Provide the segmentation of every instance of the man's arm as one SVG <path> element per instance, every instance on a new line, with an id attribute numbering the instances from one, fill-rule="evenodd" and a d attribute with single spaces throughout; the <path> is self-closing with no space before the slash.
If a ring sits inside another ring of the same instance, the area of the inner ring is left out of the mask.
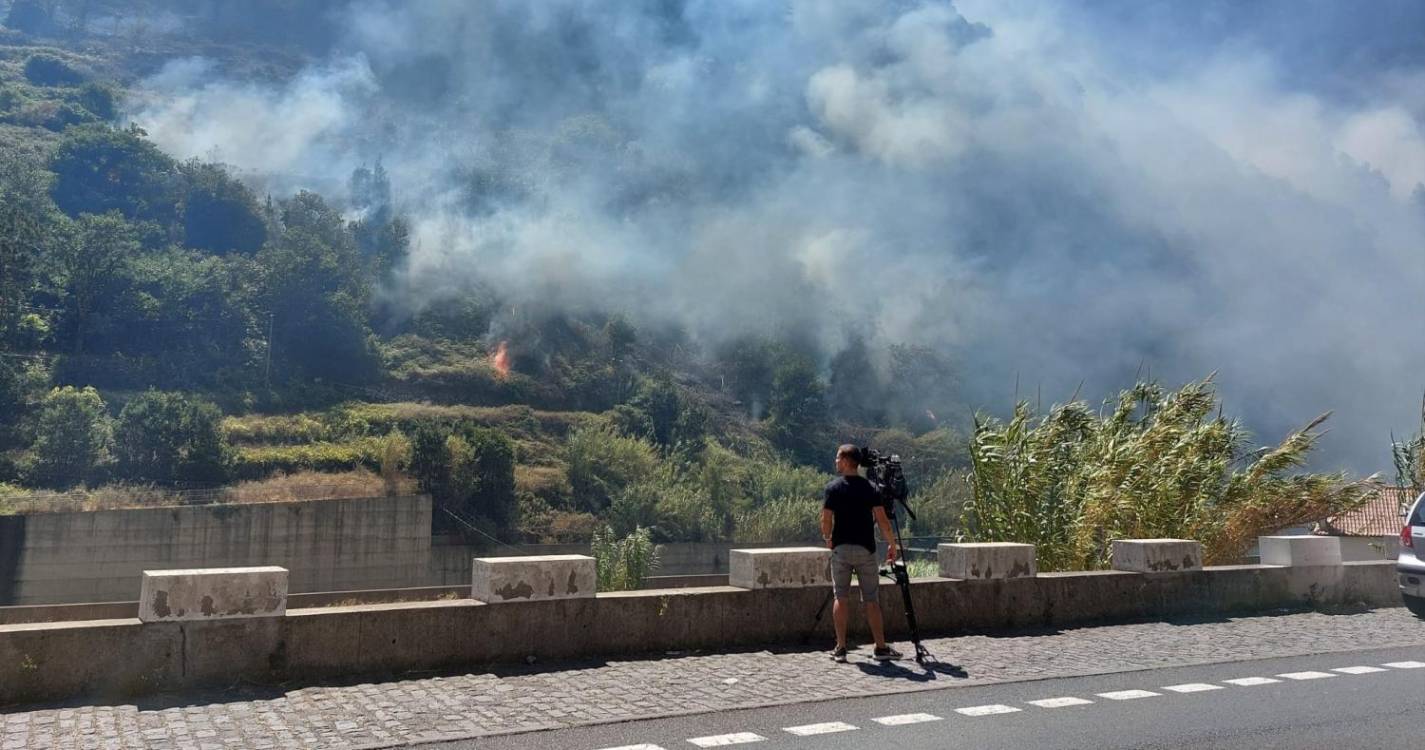
<path id="1" fill-rule="evenodd" d="M 832 548 L 832 535 L 834 520 L 833 512 L 827 508 L 823 508 L 821 512 L 820 525 L 822 536 L 828 548 Z"/>
<path id="2" fill-rule="evenodd" d="M 887 563 L 894 562 L 897 553 L 894 535 L 890 521 L 883 507 L 877 504 L 873 509 L 875 519 L 888 546 L 888 552 Z"/>

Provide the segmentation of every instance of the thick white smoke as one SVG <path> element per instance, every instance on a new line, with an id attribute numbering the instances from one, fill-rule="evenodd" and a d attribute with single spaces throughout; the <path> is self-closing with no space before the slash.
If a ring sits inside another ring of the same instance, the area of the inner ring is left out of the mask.
<path id="1" fill-rule="evenodd" d="M 1015 378 L 1065 397 L 1083 380 L 1092 395 L 1124 387 L 1142 367 L 1171 382 L 1218 372 L 1231 406 L 1270 439 L 1325 409 L 1338 412 L 1326 449 L 1335 462 L 1366 471 L 1383 468 L 1388 434 L 1406 430 L 1425 383 L 1425 189 L 1425 55 L 1395 38 L 1410 28 L 1296 18 L 1288 1 L 1252 4 L 1105 3 L 1095 12 L 1050 2 L 907 0 L 692 0 L 667 2 L 375 0 L 351 4 L 338 50 L 276 87 L 226 79 L 204 62 L 178 61 L 149 82 L 131 117 L 178 156 L 219 156 L 278 185 L 339 186 L 354 166 L 382 157 L 404 211 L 415 220 L 417 251 L 396 294 L 416 306 L 480 281 L 518 301 L 619 310 L 646 321 L 679 320 L 708 340 L 756 330 L 812 335 L 833 348 L 854 319 L 892 340 L 928 343 L 958 351 L 971 394 L 992 411 L 1007 407 Z M 1388 12 L 1418 17 L 1405 3 L 1386 3 Z"/>

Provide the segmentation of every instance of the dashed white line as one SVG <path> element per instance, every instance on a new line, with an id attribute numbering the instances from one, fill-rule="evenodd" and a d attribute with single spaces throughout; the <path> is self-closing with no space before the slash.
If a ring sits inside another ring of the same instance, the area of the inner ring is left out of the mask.
<path id="1" fill-rule="evenodd" d="M 1018 708 L 1001 704 L 991 704 L 987 705 L 959 708 L 955 709 L 956 712 L 966 716 L 983 716 L 1003 714 L 1018 712 L 1022 710 Z"/>
<path id="2" fill-rule="evenodd" d="M 1258 686 L 1282 682 L 1278 679 L 1263 677 L 1247 677 L 1241 678 L 1222 680 L 1226 683 L 1239 686 Z"/>
<path id="3" fill-rule="evenodd" d="M 1286 679 L 1300 681 L 1320 679 L 1328 678 L 1338 676 L 1327 672 L 1313 671 L 1301 671 L 1303 672 L 1284 673 L 1276 676 Z"/>
<path id="4" fill-rule="evenodd" d="M 843 722 L 828 722 L 822 723 L 783 728 L 787 732 L 799 736 L 810 736 L 858 730 L 856 726 Z"/>
<path id="5" fill-rule="evenodd" d="M 703 748 L 736 745 L 765 741 L 765 737 L 754 733 L 746 732 L 736 733 L 687 739 L 690 744 Z"/>
<path id="6" fill-rule="evenodd" d="M 1075 697 L 1060 697 L 1056 698 L 1026 701 L 1028 704 L 1043 708 L 1056 708 L 1076 706 L 1092 704 L 1093 701 Z"/>
<path id="7" fill-rule="evenodd" d="M 1385 663 L 1383 666 L 1395 669 L 1414 669 L 1425 668 L 1425 662 L 1415 661 L 1404 661 L 1400 662 Z"/>
<path id="8" fill-rule="evenodd" d="M 898 726 L 938 721 L 942 720 L 942 717 L 926 713 L 916 713 L 912 714 L 896 715 L 871 719 L 875 722 L 887 726 Z"/>
<path id="9" fill-rule="evenodd" d="M 637 745 L 632 745 L 609 748 L 605 748 L 602 750 L 663 750 L 665 749 L 657 745 L 649 744 L 639 744 Z"/>
<path id="10" fill-rule="evenodd" d="M 1160 696 L 1162 694 L 1146 690 L 1124 690 L 1097 694 L 1102 698 L 1119 701 L 1130 700 Z"/>
<path id="11" fill-rule="evenodd" d="M 1166 686 L 1162 689 L 1169 691 L 1180 693 L 1190 693 L 1203 692 L 1223 689 L 1221 686 L 1207 683 L 1189 683 L 1177 685 Z"/>
<path id="12" fill-rule="evenodd" d="M 1380 667 L 1364 666 L 1350 666 L 1352 667 L 1335 668 L 1330 671 L 1351 675 L 1359 675 L 1384 672 L 1388 670 Z"/>

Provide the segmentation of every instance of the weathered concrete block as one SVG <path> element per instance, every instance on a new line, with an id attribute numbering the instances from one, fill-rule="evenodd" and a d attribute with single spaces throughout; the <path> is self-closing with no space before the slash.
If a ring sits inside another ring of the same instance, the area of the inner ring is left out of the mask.
<path id="1" fill-rule="evenodd" d="M 729 585 L 743 589 L 792 588 L 830 585 L 830 566 L 831 550 L 823 547 L 790 547 L 786 548 L 742 549 L 730 550 L 729 557 L 730 572 Z"/>
<path id="2" fill-rule="evenodd" d="M 143 571 L 138 617 L 144 622 L 196 621 L 253 617 L 275 617 L 285 614 L 289 585 L 289 570 L 276 566 L 260 567 Z"/>
<path id="3" fill-rule="evenodd" d="M 1202 569 L 1202 550 L 1200 542 L 1177 539 L 1133 539 L 1133 540 L 1112 540 L 1112 566 L 1114 570 L 1134 572 L 1170 572 Z"/>
<path id="4" fill-rule="evenodd" d="M 1034 577 L 1037 571 L 1034 545 L 1002 542 L 987 543 L 948 543 L 938 545 L 939 576 L 945 578 L 972 580 L 1008 579 Z"/>
<path id="5" fill-rule="evenodd" d="M 498 603 L 530 600 L 584 598 L 596 596 L 597 576 L 595 558 L 583 555 L 549 555 L 482 558 L 474 558 L 472 562 L 472 599 L 488 603 Z"/>
<path id="6" fill-rule="evenodd" d="M 1342 564 L 1342 557 L 1340 539 L 1336 537 L 1311 535 L 1285 535 L 1281 536 L 1263 536 L 1258 539 L 1261 563 L 1265 565 L 1296 566 L 1338 566 Z"/>

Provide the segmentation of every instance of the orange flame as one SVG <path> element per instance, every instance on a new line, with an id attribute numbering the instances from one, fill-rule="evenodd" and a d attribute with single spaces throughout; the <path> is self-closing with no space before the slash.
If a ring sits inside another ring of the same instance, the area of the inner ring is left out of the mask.
<path id="1" fill-rule="evenodd" d="M 510 373 L 510 361 L 507 341 L 501 341 L 498 345 L 495 351 L 491 356 L 491 364 L 501 378 L 507 378 Z"/>

